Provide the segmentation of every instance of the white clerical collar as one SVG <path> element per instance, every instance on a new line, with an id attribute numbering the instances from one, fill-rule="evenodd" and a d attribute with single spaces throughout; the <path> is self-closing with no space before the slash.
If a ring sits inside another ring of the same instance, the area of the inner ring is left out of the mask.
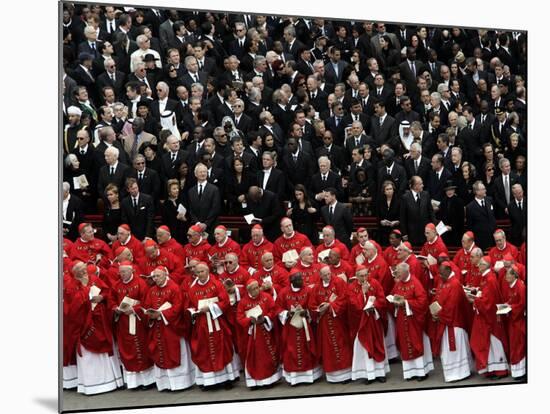
<path id="1" fill-rule="evenodd" d="M 335 240 L 332 240 L 332 242 L 328 244 L 325 243 L 327 242 L 324 243 L 326 247 L 330 247 L 334 245 L 335 244 Z"/>
<path id="2" fill-rule="evenodd" d="M 295 233 L 295 232 L 294 230 L 290 236 L 286 236 L 284 233 L 283 236 L 285 239 L 290 239 L 294 237 Z"/>
<path id="3" fill-rule="evenodd" d="M 475 246 L 475 243 L 472 243 L 471 247 L 468 249 L 464 249 L 464 252 L 467 254 L 471 253 L 471 252 Z"/>
<path id="4" fill-rule="evenodd" d="M 239 269 L 240 265 L 237 265 L 237 266 L 233 272 L 227 271 L 228 274 L 232 274 L 231 275 L 236 273 Z"/>
<path id="5" fill-rule="evenodd" d="M 217 244 L 219 245 L 217 246 L 222 247 L 228 242 L 229 238 L 227 235 L 226 238 L 220 243 Z"/>
<path id="6" fill-rule="evenodd" d="M 411 277 L 411 276 L 410 272 L 407 277 L 403 282 L 405 283 L 410 281 Z"/>
<path id="7" fill-rule="evenodd" d="M 432 245 L 433 244 L 438 240 L 439 236 L 437 234 L 436 236 L 432 242 L 428 241 L 428 244 Z"/>
<path id="8" fill-rule="evenodd" d="M 378 253 L 376 250 L 375 256 L 371 259 L 366 260 L 369 262 L 367 263 L 372 263 L 375 259 L 376 261 L 377 255 L 378 257 Z"/>
<path id="9" fill-rule="evenodd" d="M 486 270 L 480 275 L 482 276 L 486 276 L 491 270 L 490 268 Z"/>
<path id="10" fill-rule="evenodd" d="M 301 266 L 307 268 L 311 267 L 311 264 L 307 264 L 300 260 L 300 262 Z"/>
<path id="11" fill-rule="evenodd" d="M 326 283 L 323 279 L 322 282 L 323 287 L 325 287 L 325 288 L 329 286 L 330 284 L 330 280 L 327 282 Z"/>
<path id="12" fill-rule="evenodd" d="M 164 284 L 163 284 L 160 286 L 157 287 L 162 288 L 166 287 L 167 283 L 168 283 L 169 277 L 167 276 L 165 281 Z"/>
<path id="13" fill-rule="evenodd" d="M 198 246 L 203 240 L 202 236 L 201 235 L 199 242 L 195 244 L 191 243 L 192 246 Z"/>
<path id="14" fill-rule="evenodd" d="M 264 242 L 264 238 L 262 237 L 261 241 L 257 244 L 254 242 L 253 241 L 253 245 L 257 247 L 258 246 L 259 246 Z"/>
<path id="15" fill-rule="evenodd" d="M 263 266 L 263 270 L 267 272 L 271 272 L 275 267 L 276 266 L 272 266 L 272 267 L 268 269 L 264 267 Z"/>
<path id="16" fill-rule="evenodd" d="M 455 276 L 455 273 L 452 271 L 447 280 L 448 280 Z"/>
<path id="17" fill-rule="evenodd" d="M 512 288 L 516 285 L 518 279 L 516 279 L 509 285 L 511 289 Z"/>
<path id="18" fill-rule="evenodd" d="M 122 281 L 124 284 L 128 284 L 134 279 L 134 275 L 132 274 L 130 278 L 126 282 L 122 280 Z"/>
<path id="19" fill-rule="evenodd" d="M 206 280 L 204 281 L 206 282 L 201 282 L 201 281 L 197 279 L 198 284 L 202 286 L 206 285 L 209 282 L 210 278 L 210 274 L 209 274 Z"/>
<path id="20" fill-rule="evenodd" d="M 291 283 L 291 290 L 294 292 L 298 292 L 302 289 L 300 288 L 295 288 Z"/>
<path id="21" fill-rule="evenodd" d="M 130 234 L 125 242 L 120 242 L 121 246 L 125 246 L 129 243 L 132 236 L 131 234 Z"/>
<path id="22" fill-rule="evenodd" d="M 503 251 L 506 249 L 507 245 L 506 241 L 504 244 L 504 247 L 501 249 L 497 247 L 498 250 Z"/>

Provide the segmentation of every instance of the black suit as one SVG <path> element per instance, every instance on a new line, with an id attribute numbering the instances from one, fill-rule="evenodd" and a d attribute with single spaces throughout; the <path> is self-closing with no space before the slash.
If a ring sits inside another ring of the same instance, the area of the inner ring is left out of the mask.
<path id="1" fill-rule="evenodd" d="M 338 145 L 343 146 L 344 144 L 346 123 L 345 125 L 343 115 L 338 123 L 336 120 L 336 116 L 331 116 L 325 120 L 325 124 L 326 128 L 332 132 L 333 136 L 333 141 Z"/>
<path id="2" fill-rule="evenodd" d="M 328 225 L 331 225 L 334 229 L 335 233 L 335 237 L 349 248 L 351 247 L 351 242 L 350 237 L 353 230 L 353 225 L 351 209 L 338 202 L 335 207 L 332 215 L 329 214 L 329 207 L 327 204 L 321 208 L 321 213 L 323 221 Z"/>
<path id="3" fill-rule="evenodd" d="M 139 192 L 137 206 L 135 208 L 133 204 L 133 199 L 130 195 L 122 200 L 121 207 L 121 212 L 122 222 L 127 224 L 130 226 L 132 233 L 137 239 L 142 240 L 146 237 L 154 238 L 154 230 L 153 221 L 154 215 L 154 206 L 152 197 L 146 194 Z"/>
<path id="4" fill-rule="evenodd" d="M 279 236 L 280 232 L 279 220 L 282 216 L 282 213 L 279 200 L 276 194 L 268 190 L 264 190 L 262 196 L 258 202 L 253 202 L 247 198 L 247 203 L 246 214 L 253 214 L 257 218 L 262 219 L 261 225 L 263 226 L 265 237 L 272 242 Z"/>
<path id="5" fill-rule="evenodd" d="M 398 135 L 398 125 L 394 118 L 387 114 L 382 125 L 380 125 L 380 118 L 377 116 L 373 116 L 371 119 L 371 134 L 377 143 L 378 147 L 385 143 L 391 145 L 391 142 L 395 140 Z"/>
<path id="6" fill-rule="evenodd" d="M 382 167 L 378 169 L 378 177 L 377 188 L 380 193 L 382 190 L 382 186 L 384 181 L 390 179 L 394 182 L 397 190 L 397 196 L 400 197 L 406 191 L 407 187 L 407 174 L 404 167 L 394 162 L 390 175 L 388 175 L 386 166 L 382 166 Z"/>
<path id="7" fill-rule="evenodd" d="M 301 184 L 308 188 L 310 180 L 314 173 L 315 169 L 314 162 L 310 154 L 300 151 L 295 162 L 293 155 L 287 151 L 283 156 L 281 162 L 281 170 L 285 173 L 287 180 L 287 187 L 290 195 L 294 195 L 294 188 L 296 184 Z"/>
<path id="8" fill-rule="evenodd" d="M 192 223 L 199 222 L 207 224 L 206 232 L 211 236 L 213 236 L 213 232 L 218 220 L 218 215 L 220 214 L 221 204 L 220 192 L 217 186 L 216 186 L 208 182 L 205 186 L 203 183 L 203 192 L 201 197 L 199 199 L 199 186 L 198 184 L 192 187 L 188 192 L 189 208 L 190 219 Z"/>
<path id="9" fill-rule="evenodd" d="M 71 194 L 69 199 L 65 216 L 63 218 L 63 228 L 68 229 L 68 233 L 64 236 L 74 241 L 79 236 L 78 227 L 84 220 L 84 207 L 83 203 L 80 198 L 73 194 Z"/>
<path id="10" fill-rule="evenodd" d="M 165 183 L 169 179 L 178 178 L 178 169 L 182 162 L 188 162 L 189 155 L 187 151 L 180 149 L 177 154 L 174 162 L 172 162 L 171 157 L 171 152 L 167 152 L 163 154 L 161 158 L 162 168 L 160 172 L 162 178 Z"/>
<path id="11" fill-rule="evenodd" d="M 158 100 L 155 100 L 151 102 L 149 107 L 151 116 L 157 123 L 160 123 L 161 117 L 160 108 L 159 110 L 160 104 Z M 168 98 L 165 106 L 165 110 L 170 111 L 177 112 L 178 103 L 179 102 L 173 99 L 169 98 Z M 178 113 L 177 116 L 179 115 Z"/>
<path id="12" fill-rule="evenodd" d="M 337 145 L 331 144 L 330 150 L 324 146 L 317 148 L 316 152 L 316 156 L 317 160 L 320 156 L 326 156 L 330 159 L 331 163 L 331 170 L 337 173 L 345 171 L 346 163 L 346 156 L 343 148 Z"/>
<path id="13" fill-rule="evenodd" d="M 288 43 L 284 42 L 283 47 L 283 52 L 292 55 L 295 61 L 299 61 L 299 53 L 300 49 L 305 48 L 304 44 L 297 39 L 295 39 L 291 47 Z"/>
<path id="14" fill-rule="evenodd" d="M 444 196 L 439 207 L 439 211 L 435 214 L 437 219 L 443 221 L 445 225 L 451 226 L 452 230 L 443 234 L 442 237 L 447 246 L 461 246 L 461 239 L 464 232 L 464 201 L 456 195 L 452 197 Z"/>
<path id="15" fill-rule="evenodd" d="M 256 173 L 258 164 L 256 160 L 255 161 L 255 156 L 251 153 L 243 151 L 240 157 L 243 162 L 245 170 L 246 169 L 251 173 Z M 235 157 L 234 152 L 231 152 L 230 155 L 225 158 L 225 167 L 226 171 L 232 171 L 233 167 L 233 161 Z"/>
<path id="16" fill-rule="evenodd" d="M 205 72 L 201 71 L 200 71 L 195 74 L 196 78 L 198 74 L 198 82 L 202 85 L 204 86 L 204 90 L 203 97 L 205 97 L 207 92 L 207 88 L 206 88 L 208 77 L 208 76 Z M 193 78 L 189 73 L 187 73 L 181 77 L 181 80 L 184 85 L 188 90 L 189 91 L 191 91 L 191 85 L 196 82 Z"/>
<path id="17" fill-rule="evenodd" d="M 482 249 L 485 250 L 494 244 L 493 234 L 496 229 L 496 221 L 493 209 L 493 205 L 491 197 L 485 197 L 485 209 L 475 199 L 466 206 L 466 228 L 474 232 L 476 244 Z"/>
<path id="18" fill-rule="evenodd" d="M 294 116 L 293 112 L 286 106 L 284 110 L 279 104 L 274 104 L 271 112 L 276 121 L 282 129 L 285 135 L 288 131 L 291 123 L 292 123 Z"/>
<path id="19" fill-rule="evenodd" d="M 113 82 L 110 76 L 105 72 L 99 75 L 96 80 L 96 87 L 98 95 L 101 96 L 103 95 L 102 90 L 103 88 L 108 86 L 114 88 L 115 95 L 118 100 L 125 98 L 125 91 L 124 86 L 126 82 L 126 74 L 123 72 L 117 70 L 115 73 L 115 82 Z"/>
<path id="20" fill-rule="evenodd" d="M 239 118 L 239 122 L 237 123 L 234 114 L 232 117 L 233 121 L 235 121 L 235 125 L 238 130 L 242 131 L 245 135 L 254 128 L 254 122 L 251 117 L 247 115 L 244 113 L 242 113 Z"/>
<path id="21" fill-rule="evenodd" d="M 435 222 L 435 216 L 432 208 L 430 195 L 425 191 L 421 191 L 419 203 L 416 201 L 411 191 L 406 191 L 401 199 L 400 214 L 400 223 L 402 235 L 408 235 L 408 241 L 414 246 L 421 246 L 425 241 L 424 231 L 426 224 Z"/>
<path id="22" fill-rule="evenodd" d="M 411 157 L 404 161 L 404 167 L 406 171 L 407 175 L 407 179 L 409 179 L 415 175 L 420 176 L 423 180 L 423 182 L 427 182 L 428 174 L 431 170 L 431 162 L 427 157 L 421 156 L 418 166 L 418 168 L 415 172 L 414 161 Z"/>
<path id="23" fill-rule="evenodd" d="M 510 237 L 510 242 L 516 246 L 520 246 L 525 239 L 525 234 L 527 223 L 527 201 L 525 197 L 523 199 L 521 203 L 521 211 L 518 206 L 517 201 L 513 196 L 508 208 L 509 216 L 511 222 Z"/>
<path id="24" fill-rule="evenodd" d="M 309 187 L 312 203 L 314 200 L 315 195 L 331 187 L 336 189 L 336 196 L 339 202 L 343 200 L 344 194 L 341 183 L 341 177 L 333 171 L 329 171 L 326 181 L 322 181 L 322 174 L 318 172 L 312 176 L 310 183 L 310 189 Z M 324 204 L 324 199 L 317 203 L 319 207 L 323 202 Z"/>
<path id="25" fill-rule="evenodd" d="M 432 170 L 428 173 L 428 179 L 426 185 L 426 189 L 429 193 L 432 199 L 439 201 L 443 200 L 444 194 L 443 188 L 445 187 L 448 180 L 452 179 L 452 174 L 447 168 L 443 168 L 440 178 L 438 179 L 436 172 Z"/>
<path id="26" fill-rule="evenodd" d="M 401 79 L 405 81 L 407 88 L 408 93 L 412 95 L 417 93 L 418 90 L 417 85 L 417 81 L 416 77 L 424 71 L 425 67 L 423 63 L 419 60 L 414 60 L 415 72 L 414 74 L 411 70 L 408 60 L 406 60 L 399 65 L 400 75 L 401 73 Z"/>
<path id="27" fill-rule="evenodd" d="M 286 179 L 285 174 L 279 169 L 272 167 L 271 172 L 266 184 L 265 189 L 263 184 L 264 180 L 264 174 L 265 174 L 263 170 L 257 172 L 257 180 L 258 184 L 263 190 L 267 190 L 273 192 L 277 196 L 280 201 L 282 201 L 286 195 Z"/>
<path id="28" fill-rule="evenodd" d="M 132 168 L 128 176 L 136 179 L 138 184 L 139 189 L 141 194 L 146 194 L 151 196 L 156 205 L 158 203 L 161 192 L 161 184 L 160 177 L 158 172 L 150 168 L 146 168 L 143 173 L 143 177 L 140 181 L 138 171 Z"/>
<path id="29" fill-rule="evenodd" d="M 129 167 L 125 164 L 118 162 L 115 172 L 113 176 L 110 175 L 110 166 L 106 164 L 100 168 L 99 173 L 98 180 L 98 184 L 97 188 L 99 196 L 104 196 L 104 190 L 106 186 L 110 183 L 115 184 L 119 189 L 120 195 L 124 196 L 126 193 L 125 181 L 130 171 Z"/>
<path id="30" fill-rule="evenodd" d="M 502 219 L 506 218 L 505 210 L 509 204 L 506 201 L 504 184 L 502 175 L 494 179 L 494 187 L 495 215 L 497 219 Z M 509 193 L 509 197 L 510 201 L 513 201 L 514 197 L 512 194 L 512 186 L 517 183 L 518 179 L 515 173 L 511 172 L 508 177 Z"/>

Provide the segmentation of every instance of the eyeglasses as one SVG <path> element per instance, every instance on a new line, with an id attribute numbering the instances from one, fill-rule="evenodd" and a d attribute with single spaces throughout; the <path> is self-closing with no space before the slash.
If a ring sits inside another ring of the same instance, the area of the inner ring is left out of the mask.
<path id="1" fill-rule="evenodd" d="M 76 139 L 81 140 L 85 140 L 85 138 L 83 137 L 79 137 Z"/>
<path id="2" fill-rule="evenodd" d="M 487 168 L 486 171 L 494 171 L 494 168 Z"/>
<path id="3" fill-rule="evenodd" d="M 232 264 L 236 262 L 234 261 L 230 261 L 228 260 L 224 262 L 227 264 Z"/>
<path id="4" fill-rule="evenodd" d="M 243 32 L 246 30 L 244 29 L 236 29 L 237 32 Z"/>
<path id="5" fill-rule="evenodd" d="M 117 66 L 114 64 L 107 67 L 111 69 Z"/>
<path id="6" fill-rule="evenodd" d="M 161 92 L 164 90 L 162 89 L 156 89 L 157 92 Z"/>
<path id="7" fill-rule="evenodd" d="M 143 165 L 146 163 L 144 162 L 135 162 L 135 165 Z"/>

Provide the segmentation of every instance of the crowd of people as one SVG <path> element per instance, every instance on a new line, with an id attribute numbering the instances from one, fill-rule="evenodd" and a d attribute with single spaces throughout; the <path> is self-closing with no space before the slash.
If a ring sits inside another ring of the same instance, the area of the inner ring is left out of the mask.
<path id="1" fill-rule="evenodd" d="M 433 368 L 433 357 L 440 357 L 445 381 L 460 381 L 474 372 L 494 378 L 525 378 L 527 163 L 526 33 L 287 17 L 186 11 L 65 3 L 63 7 L 63 190 L 62 213 L 64 244 L 63 293 L 64 387 L 95 395 L 124 386 L 177 390 L 192 387 L 228 387 L 242 374 L 248 387 L 270 386 L 282 378 L 290 384 L 311 383 L 324 375 L 329 382 L 386 380 L 392 358 L 402 360 L 404 379 L 425 379 Z M 233 241 L 219 216 L 244 216 L 250 228 Z M 366 228 L 355 228 L 354 217 L 376 217 L 377 227 L 370 238 Z M 99 214 L 103 217 L 98 236 L 85 216 Z M 497 219 L 510 224 L 506 231 L 497 228 Z M 451 258 L 447 247 L 461 247 Z"/>

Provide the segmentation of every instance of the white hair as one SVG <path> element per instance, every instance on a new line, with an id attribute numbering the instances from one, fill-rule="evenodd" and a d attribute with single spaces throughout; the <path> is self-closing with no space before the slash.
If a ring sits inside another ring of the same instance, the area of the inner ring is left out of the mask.
<path id="1" fill-rule="evenodd" d="M 329 166 L 330 169 L 331 162 L 330 159 L 326 156 L 320 156 L 318 160 L 318 164 L 321 165 L 321 162 L 328 162 Z"/>
<path id="2" fill-rule="evenodd" d="M 62 186 L 64 192 L 69 192 L 70 190 L 70 184 L 68 182 L 64 182 L 63 181 Z M 75 154 L 71 154 L 69 155 L 73 155 Z"/>
<path id="3" fill-rule="evenodd" d="M 105 153 L 107 153 L 111 154 L 116 158 L 118 159 L 119 155 L 119 151 L 116 147 L 112 146 L 105 150 Z"/>

